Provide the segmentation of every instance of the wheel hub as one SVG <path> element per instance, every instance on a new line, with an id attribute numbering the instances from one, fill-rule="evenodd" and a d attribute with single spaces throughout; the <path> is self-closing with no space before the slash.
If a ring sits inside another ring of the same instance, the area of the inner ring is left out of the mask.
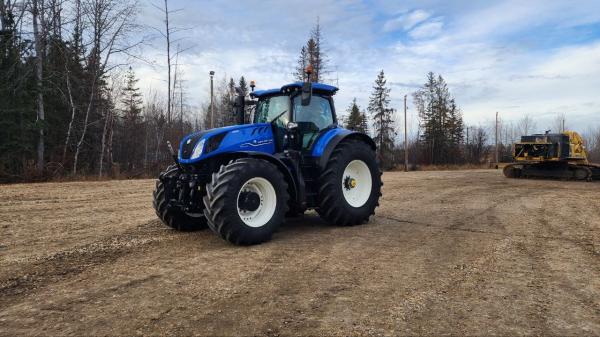
<path id="1" fill-rule="evenodd" d="M 348 190 L 355 188 L 357 185 L 357 180 L 349 176 L 348 175 L 345 179 L 344 183 L 344 187 Z"/>
<path id="2" fill-rule="evenodd" d="M 243 191 L 242 193 L 241 191 L 238 201 L 238 206 L 241 210 L 245 211 L 252 212 L 258 209 L 260 205 L 260 197 L 256 192 L 250 191 Z"/>

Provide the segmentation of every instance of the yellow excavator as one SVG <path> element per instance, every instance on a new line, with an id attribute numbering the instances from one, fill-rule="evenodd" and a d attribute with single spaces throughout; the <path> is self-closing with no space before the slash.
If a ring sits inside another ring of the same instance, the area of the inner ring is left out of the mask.
<path id="1" fill-rule="evenodd" d="M 522 136 L 520 142 L 513 144 L 513 154 L 514 162 L 504 167 L 503 172 L 506 177 L 511 178 L 548 178 L 591 181 L 600 179 L 600 165 L 589 163 L 587 154 L 582 137 L 574 131 L 566 131 L 558 134 L 547 133 Z"/>

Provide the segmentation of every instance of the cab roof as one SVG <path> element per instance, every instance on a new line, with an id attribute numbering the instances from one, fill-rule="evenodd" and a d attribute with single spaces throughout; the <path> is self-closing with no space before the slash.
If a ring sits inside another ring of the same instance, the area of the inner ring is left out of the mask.
<path id="1" fill-rule="evenodd" d="M 296 90 L 300 90 L 302 87 L 304 82 L 295 82 L 283 86 L 279 89 L 275 89 L 259 90 L 255 91 L 250 94 L 253 97 L 259 98 L 265 96 L 287 93 Z M 313 93 L 323 93 L 329 95 L 333 95 L 339 90 L 337 87 L 321 83 L 312 83 Z"/>

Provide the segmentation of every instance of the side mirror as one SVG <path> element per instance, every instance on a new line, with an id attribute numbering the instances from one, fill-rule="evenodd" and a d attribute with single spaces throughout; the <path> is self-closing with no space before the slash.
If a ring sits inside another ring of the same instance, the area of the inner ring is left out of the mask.
<path id="1" fill-rule="evenodd" d="M 306 106 L 310 105 L 311 100 L 312 96 L 312 84 L 309 82 L 305 82 L 302 87 L 301 98 L 301 104 L 302 106 Z"/>

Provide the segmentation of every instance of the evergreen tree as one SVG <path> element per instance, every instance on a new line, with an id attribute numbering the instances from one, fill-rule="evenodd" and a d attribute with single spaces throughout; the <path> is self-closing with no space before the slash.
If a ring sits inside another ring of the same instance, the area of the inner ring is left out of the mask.
<path id="1" fill-rule="evenodd" d="M 304 82 L 306 79 L 306 75 L 305 70 L 308 64 L 307 65 L 308 59 L 308 54 L 306 48 L 306 46 L 302 46 L 299 57 L 297 61 L 297 64 L 296 69 L 294 73 L 295 78 L 299 81 Z"/>
<path id="2" fill-rule="evenodd" d="M 229 94 L 232 98 L 235 94 L 235 82 L 233 78 L 230 78 L 230 80 L 228 84 L 228 88 Z"/>
<path id="3" fill-rule="evenodd" d="M 135 73 L 130 66 L 125 76 L 125 87 L 122 89 L 123 91 L 121 103 L 123 108 L 123 129 L 122 138 L 119 143 L 122 145 L 122 153 L 128 170 L 134 169 L 139 164 L 136 159 L 141 158 L 140 153 L 143 142 L 143 135 L 140 131 L 142 122 L 142 106 L 143 102 L 137 84 L 139 80 L 135 77 Z"/>
<path id="4" fill-rule="evenodd" d="M 239 82 L 239 87 L 244 97 L 249 94 L 250 89 L 244 77 L 245 76 L 241 76 Z M 252 115 L 254 107 L 254 106 L 245 105 L 245 116 L 243 120 L 248 121 Z"/>
<path id="5" fill-rule="evenodd" d="M 233 106 L 235 98 L 235 81 L 231 77 L 227 85 L 227 90 L 226 95 L 224 95 L 224 103 L 226 107 L 227 114 L 226 119 L 225 126 L 234 125 L 237 123 L 236 116 L 233 112 Z"/>
<path id="6" fill-rule="evenodd" d="M 431 71 L 427 76 L 427 82 L 418 91 L 413 94 L 414 103 L 417 108 L 421 122 L 420 128 L 422 129 L 420 140 L 423 144 L 422 148 L 423 150 L 422 156 L 425 162 L 429 164 L 440 164 L 457 163 L 461 161 L 460 145 L 463 139 L 463 124 L 462 115 L 453 98 L 450 93 L 446 83 L 441 75 L 435 76 Z"/>
<path id="7" fill-rule="evenodd" d="M 323 40 L 319 18 L 317 18 L 317 22 L 311 33 L 306 45 L 301 48 L 294 75 L 298 81 L 305 81 L 306 77 L 305 72 L 306 67 L 310 64 L 313 68 L 313 72 L 310 78 L 310 82 L 319 82 L 323 81 L 323 77 L 327 72 L 327 57 L 322 48 Z"/>
<path id="8" fill-rule="evenodd" d="M 125 86 L 123 89 L 123 98 L 121 101 L 124 107 L 124 115 L 123 117 L 126 122 L 132 125 L 139 123 L 141 116 L 142 107 L 143 102 L 141 96 L 143 96 L 139 93 L 139 89 L 137 86 L 137 82 L 139 81 L 136 77 L 132 67 L 130 67 L 125 76 Z"/>
<path id="9" fill-rule="evenodd" d="M 0 183 L 3 176 L 14 176 L 23 174 L 28 167 L 27 159 L 33 156 L 35 131 L 34 96 L 35 89 L 32 72 L 33 67 L 32 58 L 28 56 L 22 59 L 21 55 L 31 55 L 32 51 L 29 43 L 22 40 L 18 31 L 18 26 L 14 14 L 8 6 L 0 12 L 0 139 Z"/>
<path id="10" fill-rule="evenodd" d="M 362 111 L 361 116 L 361 122 L 359 130 L 364 133 L 367 134 L 369 133 L 368 118 L 365 111 Z"/>
<path id="11" fill-rule="evenodd" d="M 244 95 L 244 96 L 248 94 L 249 90 L 248 84 L 247 83 L 244 77 L 245 76 L 241 76 L 239 80 L 239 86 L 241 90 Z"/>
<path id="12" fill-rule="evenodd" d="M 366 133 L 368 132 L 366 117 L 365 113 L 360 111 L 360 109 L 356 102 L 356 98 L 355 97 L 347 110 L 348 116 L 345 127 L 350 130 Z"/>
<path id="13" fill-rule="evenodd" d="M 317 22 L 311 33 L 311 39 L 308 41 L 313 40 L 314 46 L 310 52 L 309 50 L 309 55 L 313 69 L 313 81 L 316 82 L 324 81 L 323 77 L 326 72 L 326 62 L 327 64 L 326 56 L 322 49 L 322 36 L 319 17 L 317 17 Z"/>
<path id="14" fill-rule="evenodd" d="M 394 128 L 394 120 L 393 116 L 395 112 L 394 109 L 389 107 L 390 99 L 389 97 L 390 89 L 386 87 L 385 71 L 381 70 L 377 77 L 373 87 L 373 91 L 370 98 L 368 109 L 373 119 L 373 123 L 374 139 L 377 145 L 377 154 L 383 168 L 387 169 L 393 167 L 393 157 L 394 139 L 396 135 Z"/>
<path id="15" fill-rule="evenodd" d="M 308 41 L 306 46 L 307 54 L 307 64 L 309 64 L 313 67 L 313 71 L 310 75 L 310 82 L 319 82 L 320 76 L 319 78 L 319 73 L 315 68 L 314 64 L 320 61 L 318 61 L 319 55 L 319 51 L 318 53 L 319 48 L 317 45 L 315 40 L 311 37 Z"/>

